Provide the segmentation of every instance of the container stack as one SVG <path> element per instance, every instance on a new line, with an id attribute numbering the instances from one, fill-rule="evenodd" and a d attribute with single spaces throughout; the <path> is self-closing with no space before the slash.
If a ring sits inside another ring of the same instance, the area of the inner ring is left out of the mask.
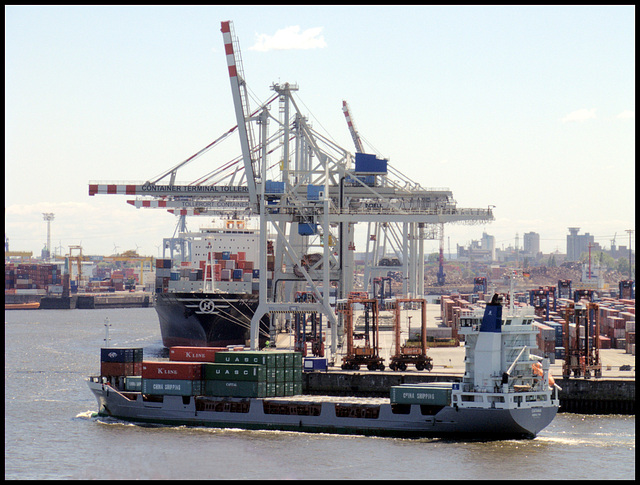
<path id="1" fill-rule="evenodd" d="M 62 282 L 61 277 L 60 266 L 53 264 L 21 264 L 7 263 L 5 266 L 5 290 L 11 289 L 16 290 L 24 290 L 47 289 L 51 286 L 58 285 Z M 16 293 L 24 293 L 24 291 L 19 291 Z"/>
<path id="2" fill-rule="evenodd" d="M 539 350 L 542 351 L 542 357 L 550 358 L 551 362 L 555 363 L 555 348 L 558 347 L 556 337 L 557 336 L 556 329 L 549 325 L 537 322 L 532 324 L 538 329 L 538 333 L 536 335 L 536 342 Z"/>
<path id="3" fill-rule="evenodd" d="M 223 347 L 171 347 L 170 352 L 170 362 L 153 362 L 149 367 L 155 369 L 151 374 L 143 368 L 143 393 L 150 389 L 155 394 L 201 395 L 216 397 L 260 397 L 291 396 L 302 393 L 302 357 L 300 352 L 286 351 L 253 351 Z M 173 365 L 190 365 L 192 369 L 199 366 L 199 373 L 194 371 L 188 376 L 169 373 Z M 178 379 L 190 380 L 191 384 L 173 382 L 144 384 L 151 378 Z M 151 384 L 155 384 L 155 389 L 148 388 Z M 167 388 L 172 392 L 164 392 Z M 194 383 L 199 379 L 200 384 Z"/>
<path id="4" fill-rule="evenodd" d="M 220 352 L 215 355 L 216 365 L 250 366 L 257 365 L 264 368 L 264 396 L 254 396 L 258 397 L 291 396 L 302 393 L 302 356 L 300 352 L 286 351 L 234 351 L 232 352 Z M 229 371 L 242 371 L 243 367 L 210 367 L 219 381 L 225 381 L 225 376 L 234 377 L 223 384 L 210 385 L 209 390 L 222 395 L 227 392 L 240 393 L 243 386 L 247 386 L 248 392 L 252 392 L 252 387 L 235 383 L 235 374 Z M 254 379 L 259 383 L 263 371 L 253 371 L 247 367 L 251 372 L 246 375 L 242 374 L 242 380 Z M 239 397 L 255 397 L 253 396 L 235 396 Z M 262 386 L 256 386 L 257 391 Z"/>
<path id="5" fill-rule="evenodd" d="M 156 276 L 156 293 L 168 292 L 169 281 L 171 280 L 172 274 L 171 276 L 172 260 L 170 259 L 162 259 L 158 258 L 156 261 L 156 268 L 155 272 Z"/>
<path id="6" fill-rule="evenodd" d="M 143 348 L 116 348 L 110 347 L 101 349 L 101 377 L 142 376 Z"/>
<path id="7" fill-rule="evenodd" d="M 155 395 L 153 394 L 168 395 L 189 396 L 202 394 L 202 363 L 162 361 L 149 361 L 142 364 L 142 381 L 141 392 L 144 394 Z"/>

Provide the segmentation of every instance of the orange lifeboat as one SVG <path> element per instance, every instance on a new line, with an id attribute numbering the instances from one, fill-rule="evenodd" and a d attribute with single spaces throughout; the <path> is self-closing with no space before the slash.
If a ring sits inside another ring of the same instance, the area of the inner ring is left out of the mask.
<path id="1" fill-rule="evenodd" d="M 535 362 L 532 366 L 533 371 L 534 375 L 536 375 L 542 377 L 543 375 L 543 371 L 541 363 L 537 362 Z M 549 385 L 552 386 L 555 384 L 555 380 L 550 373 L 548 377 L 549 379 Z"/>

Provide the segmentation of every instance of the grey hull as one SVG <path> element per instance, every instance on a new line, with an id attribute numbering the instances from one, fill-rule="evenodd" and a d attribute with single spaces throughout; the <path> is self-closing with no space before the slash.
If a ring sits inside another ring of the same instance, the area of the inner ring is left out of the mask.
<path id="1" fill-rule="evenodd" d="M 449 406 L 442 407 L 435 415 L 423 415 L 419 405 L 411 405 L 409 414 L 394 414 L 390 403 L 379 404 L 377 417 L 337 417 L 335 403 L 322 401 L 319 414 L 315 416 L 305 415 L 266 414 L 262 403 L 274 400 L 269 398 L 253 398 L 249 399 L 227 398 L 227 402 L 245 402 L 246 412 L 197 411 L 194 397 L 185 400 L 180 396 L 164 396 L 163 402 L 144 401 L 139 393 L 125 393 L 130 399 L 106 385 L 89 381 L 89 386 L 99 402 L 99 416 L 107 416 L 130 422 L 193 426 L 350 434 L 374 436 L 463 438 L 486 439 L 532 438 L 552 421 L 558 411 L 556 406 L 515 409 L 456 409 Z M 293 396 L 287 400 L 295 402 L 297 397 Z"/>

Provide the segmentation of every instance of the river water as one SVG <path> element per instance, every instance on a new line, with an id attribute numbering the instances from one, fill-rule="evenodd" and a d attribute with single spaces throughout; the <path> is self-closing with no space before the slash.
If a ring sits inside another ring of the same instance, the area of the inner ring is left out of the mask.
<path id="1" fill-rule="evenodd" d="M 635 479 L 635 416 L 561 414 L 533 440 L 512 440 L 492 442 L 456 442 L 434 439 L 411 440 L 265 431 L 225 430 L 199 428 L 138 426 L 92 416 L 98 406 L 85 382 L 86 376 L 99 373 L 100 347 L 104 345 L 105 319 L 109 318 L 111 345 L 123 347 L 143 347 L 146 357 L 166 355 L 161 342 L 157 318 L 153 308 L 99 310 L 5 310 L 5 479 L 446 479 Z"/>

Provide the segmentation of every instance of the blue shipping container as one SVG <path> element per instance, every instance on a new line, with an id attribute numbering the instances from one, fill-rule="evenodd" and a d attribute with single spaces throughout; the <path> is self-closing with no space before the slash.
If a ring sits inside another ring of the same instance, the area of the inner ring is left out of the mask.
<path id="1" fill-rule="evenodd" d="M 327 358 L 314 357 L 312 358 L 304 358 L 303 363 L 303 368 L 305 372 L 322 371 L 327 371 Z"/>
<path id="2" fill-rule="evenodd" d="M 101 362 L 118 362 L 123 363 L 142 362 L 143 358 L 143 348 L 101 348 Z"/>
<path id="3" fill-rule="evenodd" d="M 233 272 L 233 279 L 236 280 L 241 280 L 243 277 L 243 270 L 241 269 L 234 269 Z"/>

